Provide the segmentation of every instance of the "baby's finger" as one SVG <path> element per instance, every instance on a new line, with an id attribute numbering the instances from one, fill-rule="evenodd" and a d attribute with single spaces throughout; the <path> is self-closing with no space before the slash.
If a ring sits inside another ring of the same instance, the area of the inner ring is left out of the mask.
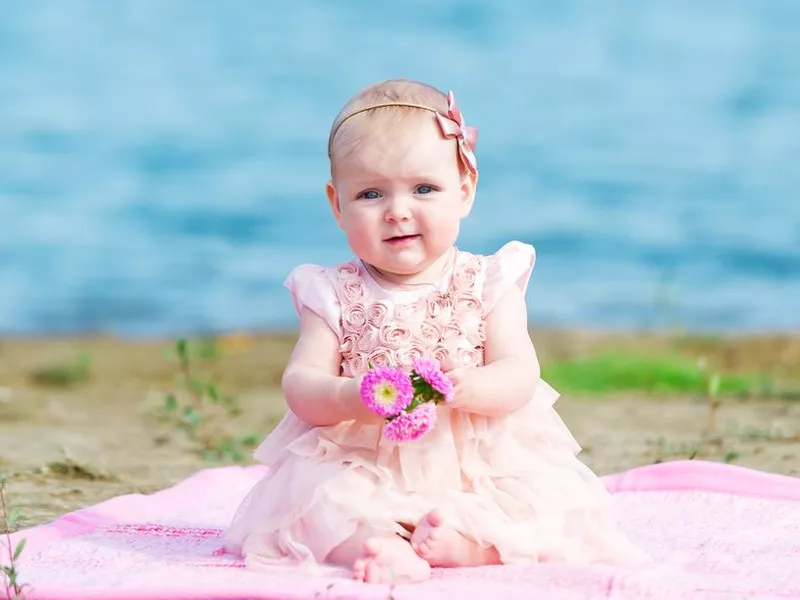
<path id="1" fill-rule="evenodd" d="M 451 371 L 459 366 L 455 360 L 449 355 L 444 358 L 444 359 L 441 363 L 441 367 L 442 371 L 446 373 L 446 372 Z"/>
<path id="2" fill-rule="evenodd" d="M 461 379 L 464 372 L 464 367 L 457 367 L 447 372 L 447 377 L 456 385 Z"/>

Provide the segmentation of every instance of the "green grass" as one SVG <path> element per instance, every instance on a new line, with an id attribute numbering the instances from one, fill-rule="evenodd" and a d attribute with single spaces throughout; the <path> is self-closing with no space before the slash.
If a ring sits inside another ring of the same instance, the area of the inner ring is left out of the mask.
<path id="1" fill-rule="evenodd" d="M 30 379 L 38 385 L 52 387 L 70 387 L 87 381 L 90 377 L 90 369 L 91 359 L 87 354 L 81 353 L 75 357 L 71 363 L 57 364 L 44 366 L 33 371 L 30 375 Z"/>
<path id="2" fill-rule="evenodd" d="M 655 394 L 707 394 L 709 387 L 710 373 L 688 359 L 672 356 L 651 356 L 626 353 L 605 353 L 577 360 L 542 365 L 542 377 L 556 389 L 564 393 L 595 395 L 623 392 L 645 392 Z M 757 377 L 720 374 L 718 393 L 722 395 L 741 395 L 750 393 L 763 387 L 763 382 Z"/>

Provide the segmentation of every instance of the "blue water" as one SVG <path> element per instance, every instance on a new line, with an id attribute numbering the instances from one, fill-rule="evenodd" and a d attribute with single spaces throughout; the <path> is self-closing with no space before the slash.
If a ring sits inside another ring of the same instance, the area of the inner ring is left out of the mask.
<path id="1" fill-rule="evenodd" d="M 237 2 L 118 0 L 5 0 L 0 29 L 0 333 L 116 332 L 128 335 L 295 326 L 291 303 L 281 284 L 289 269 L 298 262 L 332 263 L 350 257 L 344 239 L 330 218 L 324 195 L 327 129 L 342 103 L 365 83 L 396 76 L 417 78 L 456 92 L 466 118 L 481 129 L 478 157 L 482 171 L 477 204 L 459 243 L 466 250 L 490 253 L 511 237 L 535 244 L 539 258 L 528 297 L 532 324 L 630 329 L 664 325 L 730 331 L 796 328 L 800 323 L 800 4 L 797 0 L 509 1 L 495 3 L 455 0 Z"/>

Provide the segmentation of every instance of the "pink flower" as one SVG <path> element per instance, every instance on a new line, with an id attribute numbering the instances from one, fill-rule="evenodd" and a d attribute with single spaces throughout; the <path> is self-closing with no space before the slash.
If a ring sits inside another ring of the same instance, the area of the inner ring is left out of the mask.
<path id="1" fill-rule="evenodd" d="M 434 427 L 436 420 L 436 406 L 431 402 L 427 402 L 418 406 L 410 412 L 403 412 L 384 426 L 384 434 L 387 439 L 396 443 L 402 443 L 417 440 L 426 434 Z"/>
<path id="2" fill-rule="evenodd" d="M 349 334 L 344 336 L 340 345 L 339 350 L 343 357 L 348 357 L 353 352 L 355 339 L 357 337 L 353 334 Z"/>
<path id="3" fill-rule="evenodd" d="M 435 349 L 433 353 L 433 358 L 441 364 L 445 362 L 449 358 L 450 352 L 447 348 L 442 346 Z"/>
<path id="4" fill-rule="evenodd" d="M 368 354 L 368 362 L 377 367 L 379 366 L 383 367 L 388 366 L 395 366 L 396 362 L 396 358 L 394 353 L 391 349 L 379 347 Z"/>
<path id="5" fill-rule="evenodd" d="M 357 267 L 353 263 L 349 262 L 338 266 L 336 270 L 338 275 L 342 279 L 351 279 L 359 276 L 359 272 Z"/>
<path id="6" fill-rule="evenodd" d="M 365 372 L 368 368 L 368 363 L 367 356 L 363 353 L 354 353 L 354 355 L 347 361 L 349 365 L 352 376 L 358 375 Z"/>
<path id="7" fill-rule="evenodd" d="M 360 302 L 364 297 L 365 289 L 363 280 L 360 278 L 345 279 L 341 285 L 341 287 L 343 296 L 345 301 L 349 303 Z"/>
<path id="8" fill-rule="evenodd" d="M 445 323 L 449 322 L 452 314 L 452 307 L 451 302 L 448 296 L 440 293 L 435 293 L 428 298 L 427 306 L 428 315 L 440 323 Z"/>
<path id="9" fill-rule="evenodd" d="M 384 324 L 388 313 L 388 306 L 382 302 L 374 302 L 368 307 L 367 311 L 368 321 L 370 325 L 379 328 Z"/>
<path id="10" fill-rule="evenodd" d="M 405 410 L 411 403 L 414 391 L 410 376 L 404 370 L 387 367 L 375 367 L 367 372 L 361 382 L 360 391 L 361 397 L 366 406 L 381 417 L 391 417 Z"/>
<path id="11" fill-rule="evenodd" d="M 463 367 L 474 367 L 483 365 L 484 361 L 484 351 L 480 348 L 460 348 L 457 349 L 456 354 L 458 366 Z"/>
<path id="12" fill-rule="evenodd" d="M 380 339 L 381 343 L 392 349 L 396 349 L 410 340 L 411 336 L 410 330 L 395 323 L 385 325 L 380 331 Z"/>
<path id="13" fill-rule="evenodd" d="M 427 347 L 438 343 L 441 339 L 442 332 L 439 326 L 433 321 L 426 320 L 421 325 L 416 336 L 422 344 Z"/>
<path id="14" fill-rule="evenodd" d="M 423 357 L 425 353 L 423 349 L 416 340 L 412 340 L 410 343 L 397 350 L 397 356 L 398 364 L 410 370 L 413 362 L 415 360 Z"/>
<path id="15" fill-rule="evenodd" d="M 345 308 L 342 313 L 342 320 L 343 328 L 347 331 L 359 333 L 366 323 L 366 310 L 362 303 L 354 303 Z"/>
<path id="16" fill-rule="evenodd" d="M 452 299 L 454 310 L 458 312 L 477 312 L 482 314 L 483 310 L 482 302 L 475 296 L 471 294 L 462 292 L 454 295 Z"/>
<path id="17" fill-rule="evenodd" d="M 359 351 L 370 352 L 378 345 L 379 341 L 380 333 L 378 329 L 370 325 L 367 325 L 359 337 L 356 346 Z"/>
<path id="18" fill-rule="evenodd" d="M 478 274 L 481 270 L 480 259 L 477 256 L 469 261 L 462 267 L 455 272 L 453 278 L 453 283 L 456 290 L 461 291 L 469 291 L 474 287 Z"/>
<path id="19" fill-rule="evenodd" d="M 442 395 L 445 401 L 452 399 L 453 391 L 453 385 L 449 378 L 443 373 L 439 361 L 423 358 L 413 361 L 412 366 L 413 372 L 430 386 L 435 391 Z"/>
<path id="20" fill-rule="evenodd" d="M 461 327 L 457 321 L 452 321 L 443 327 L 442 332 L 442 340 L 446 342 L 452 342 L 453 340 L 457 340 L 465 336 L 464 332 Z"/>

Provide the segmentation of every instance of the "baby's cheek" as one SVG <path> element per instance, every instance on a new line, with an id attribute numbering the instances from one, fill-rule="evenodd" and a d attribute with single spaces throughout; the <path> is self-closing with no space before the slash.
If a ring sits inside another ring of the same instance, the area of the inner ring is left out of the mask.
<path id="1" fill-rule="evenodd" d="M 371 240 L 375 237 L 375 226 L 362 217 L 357 217 L 346 220 L 344 229 L 349 242 L 354 249 L 359 248 L 366 248 L 371 244 Z"/>

